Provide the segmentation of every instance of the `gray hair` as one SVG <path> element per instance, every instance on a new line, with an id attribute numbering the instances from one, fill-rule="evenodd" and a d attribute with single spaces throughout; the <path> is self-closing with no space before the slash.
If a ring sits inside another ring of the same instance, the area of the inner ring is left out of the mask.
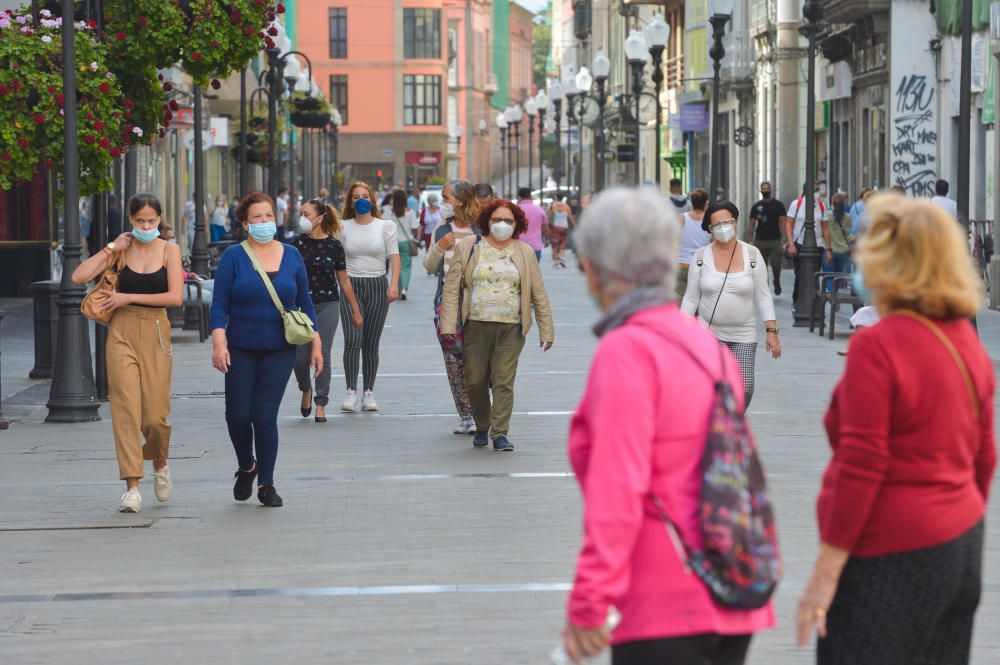
<path id="1" fill-rule="evenodd" d="M 573 237 L 574 246 L 579 257 L 590 261 L 600 277 L 605 289 L 610 292 L 618 291 L 619 295 L 636 288 L 663 288 L 671 292 L 675 289 L 680 228 L 679 218 L 673 208 L 657 190 L 648 187 L 640 189 L 620 188 L 610 189 L 595 197 L 583 215 Z"/>

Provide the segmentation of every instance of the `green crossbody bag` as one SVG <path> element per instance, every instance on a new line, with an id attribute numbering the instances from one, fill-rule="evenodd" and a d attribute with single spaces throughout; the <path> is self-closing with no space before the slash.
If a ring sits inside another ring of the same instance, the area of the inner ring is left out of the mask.
<path id="1" fill-rule="evenodd" d="M 285 338 L 289 344 L 297 346 L 312 342 L 316 335 L 311 319 L 301 309 L 290 311 L 286 310 L 276 292 L 270 278 L 251 249 L 247 241 L 243 241 L 241 245 L 246 252 L 256 270 L 261 277 L 272 299 L 282 318 Z"/>

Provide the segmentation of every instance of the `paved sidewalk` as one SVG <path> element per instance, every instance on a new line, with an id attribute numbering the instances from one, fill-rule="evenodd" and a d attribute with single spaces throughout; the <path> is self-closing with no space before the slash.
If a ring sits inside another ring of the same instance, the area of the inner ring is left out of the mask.
<path id="1" fill-rule="evenodd" d="M 231 486 L 235 462 L 223 419 L 222 376 L 210 367 L 210 348 L 188 332 L 175 335 L 173 473 L 177 486 L 171 503 L 157 504 L 147 483 L 141 514 L 116 513 L 120 488 L 106 407 L 99 423 L 44 425 L 46 385 L 27 382 L 31 337 L 3 322 L 4 395 L 17 386 L 24 419 L 0 434 L 0 485 L 4 491 L 0 537 L 0 664 L 232 663 L 236 662 L 497 665 L 546 663 L 559 631 L 580 534 L 580 500 L 564 454 L 568 419 L 582 391 L 595 341 L 588 328 L 597 315 L 577 270 L 554 271 L 543 265 L 555 309 L 557 346 L 543 355 L 533 334 L 522 356 L 511 435 L 518 448 L 514 455 L 472 450 L 470 437 L 451 435 L 456 419 L 430 317 L 434 282 L 415 263 L 409 301 L 392 306 L 382 346 L 382 367 L 376 391 L 382 413 L 343 415 L 333 410 L 325 426 L 300 418 L 294 381 L 288 389 L 280 421 L 282 440 L 275 481 L 287 505 L 274 511 L 232 501 Z M 814 499 L 828 451 L 820 420 L 844 360 L 834 353 L 846 345 L 846 336 L 832 342 L 790 327 L 788 295 L 778 299 L 786 356 L 778 362 L 760 356 L 752 417 L 776 499 L 787 573 L 777 597 L 780 626 L 753 642 L 751 664 L 786 665 L 813 662 L 813 653 L 792 646 L 792 612 L 815 553 Z M 994 497 L 987 541 L 985 592 L 979 614 L 973 663 L 1000 663 L 1000 636 L 991 628 L 1000 618 L 1000 545 L 995 534 L 1000 506 Z M 988 312 L 981 317 L 984 338 L 995 358 L 1000 357 L 1000 316 Z M 342 397 L 341 330 L 334 344 L 334 406 Z"/>

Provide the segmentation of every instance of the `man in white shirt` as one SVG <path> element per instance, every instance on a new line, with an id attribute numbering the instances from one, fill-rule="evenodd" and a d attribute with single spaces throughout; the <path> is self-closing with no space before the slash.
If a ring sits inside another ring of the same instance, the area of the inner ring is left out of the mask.
<path id="1" fill-rule="evenodd" d="M 957 202 L 947 197 L 950 187 L 948 181 L 939 178 L 935 185 L 935 189 L 936 195 L 931 198 L 931 202 L 942 209 L 957 220 L 958 215 Z"/>
<path id="2" fill-rule="evenodd" d="M 799 286 L 801 278 L 800 261 L 800 251 L 804 243 L 806 207 L 805 203 L 805 186 L 803 186 L 803 194 L 789 205 L 785 219 L 785 235 L 788 240 L 785 249 L 786 253 L 793 261 L 795 278 L 794 282 L 792 300 L 794 309 L 798 301 Z M 825 248 L 822 232 L 822 222 L 825 217 L 825 207 L 818 197 L 814 195 L 814 220 L 817 245 L 821 248 Z"/>
<path id="3" fill-rule="evenodd" d="M 276 225 L 279 230 L 279 234 L 283 233 L 286 235 L 290 229 L 286 227 L 286 221 L 288 218 L 288 212 L 289 206 L 288 202 L 289 196 L 287 187 L 280 187 L 277 193 L 277 198 L 275 202 L 276 206 Z"/>

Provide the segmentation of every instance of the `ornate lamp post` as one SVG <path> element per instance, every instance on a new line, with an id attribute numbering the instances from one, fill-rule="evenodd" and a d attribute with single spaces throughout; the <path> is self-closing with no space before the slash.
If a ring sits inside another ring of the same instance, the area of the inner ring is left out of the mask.
<path id="1" fill-rule="evenodd" d="M 718 154 L 719 148 L 718 125 L 718 107 L 719 103 L 721 62 L 725 55 L 723 40 L 726 24 L 731 18 L 735 4 L 735 0 L 709 0 L 709 21 L 712 27 L 713 42 L 709 54 L 713 62 L 713 88 L 712 97 L 710 179 L 709 194 L 714 199 L 718 183 Z"/>
<path id="2" fill-rule="evenodd" d="M 576 179 L 576 172 L 579 168 L 579 162 L 574 159 L 573 152 L 573 126 L 577 124 L 577 145 L 582 147 L 580 143 L 580 132 L 579 119 L 576 106 L 576 99 L 579 94 L 574 76 L 567 73 L 562 82 L 562 88 L 565 101 L 569 135 L 567 149 L 567 159 L 566 178 L 568 189 L 567 199 L 571 198 L 571 191 Z M 573 176 L 569 175 L 571 167 L 573 171 Z"/>
<path id="3" fill-rule="evenodd" d="M 586 112 L 585 103 L 591 91 L 593 83 L 593 77 L 586 66 L 582 66 L 574 78 L 574 82 L 579 93 L 578 102 L 580 106 L 577 112 L 578 119 L 580 127 L 580 151 L 576 181 L 578 201 L 582 202 L 582 188 L 583 182 L 582 178 L 583 166 L 582 134 L 584 117 Z"/>
<path id="4" fill-rule="evenodd" d="M 605 154 L 606 148 L 605 133 L 606 129 L 604 112 L 608 98 L 606 85 L 610 73 L 611 65 L 610 59 L 602 51 L 598 51 L 594 58 L 592 65 L 597 88 L 597 99 L 600 112 L 599 118 L 600 122 L 597 149 L 598 166 L 596 176 L 596 188 L 599 192 L 604 189 L 606 185 Z"/>
<path id="5" fill-rule="evenodd" d="M 508 109 L 509 113 L 508 122 L 513 131 L 513 142 L 512 149 L 514 153 L 514 164 L 513 187 L 508 189 L 507 195 L 515 191 L 519 188 L 520 168 L 520 124 L 523 117 L 523 113 L 520 105 L 513 105 Z"/>
<path id="6" fill-rule="evenodd" d="M 504 113 L 497 113 L 496 120 L 496 124 L 500 133 L 501 159 L 501 176 L 500 180 L 502 189 L 506 189 L 508 176 L 507 169 L 507 162 L 509 158 L 506 142 L 508 124 Z"/>
<path id="7" fill-rule="evenodd" d="M 295 151 L 295 127 L 289 122 L 287 126 L 288 138 L 288 185 L 290 193 L 290 201 L 288 213 L 291 217 L 296 200 Z M 285 90 L 289 92 L 294 91 L 302 73 L 301 66 L 297 59 L 293 58 L 284 67 Z M 303 154 L 303 164 L 305 158 Z"/>
<path id="8" fill-rule="evenodd" d="M 538 111 L 537 103 L 534 98 L 529 98 L 525 104 L 525 112 L 528 117 L 527 121 L 528 133 L 528 185 L 529 189 L 533 189 L 532 185 L 533 181 L 533 144 L 535 125 L 534 121 Z"/>
<path id="9" fill-rule="evenodd" d="M 640 136 L 639 109 L 643 86 L 643 73 L 647 60 L 648 50 L 648 44 L 643 33 L 637 30 L 632 30 L 624 42 L 624 48 L 628 62 L 631 68 L 632 78 L 632 94 L 635 106 L 635 149 L 636 153 L 635 172 L 635 183 L 637 187 L 640 182 L 639 155 Z"/>
<path id="10" fill-rule="evenodd" d="M 660 14 L 655 14 L 644 30 L 644 35 L 649 46 L 649 52 L 652 57 L 653 68 L 652 79 L 654 83 L 656 110 L 655 135 L 655 180 L 659 188 L 661 180 L 661 139 L 660 132 L 662 112 L 661 95 L 664 78 L 662 68 L 662 57 L 670 36 L 670 27 Z"/>
<path id="11" fill-rule="evenodd" d="M 550 84 L 548 97 L 552 100 L 553 106 L 553 118 L 555 126 L 557 155 L 555 167 L 553 170 L 555 174 L 554 181 L 555 179 L 557 190 L 562 173 L 565 168 L 565 160 L 561 159 L 563 152 L 561 142 L 561 117 L 563 94 L 562 86 L 559 81 L 555 81 Z"/>
<path id="12" fill-rule="evenodd" d="M 549 98 L 544 90 L 540 90 L 534 99 L 538 114 L 538 132 L 539 170 L 539 191 L 543 190 L 545 186 L 543 158 L 543 131 L 545 115 L 550 102 Z"/>
<path id="13" fill-rule="evenodd" d="M 805 209 L 803 244 L 799 254 L 799 295 L 794 318 L 794 326 L 799 327 L 808 325 L 815 292 L 815 281 L 811 278 L 821 268 L 821 250 L 817 245 L 816 230 L 814 190 L 815 134 L 815 63 L 817 38 L 823 28 L 820 24 L 822 16 L 821 3 L 816 0 L 808 0 L 803 4 L 802 13 L 806 21 L 799 29 L 808 39 L 807 99 L 806 106 L 806 187 L 803 204 Z"/>

